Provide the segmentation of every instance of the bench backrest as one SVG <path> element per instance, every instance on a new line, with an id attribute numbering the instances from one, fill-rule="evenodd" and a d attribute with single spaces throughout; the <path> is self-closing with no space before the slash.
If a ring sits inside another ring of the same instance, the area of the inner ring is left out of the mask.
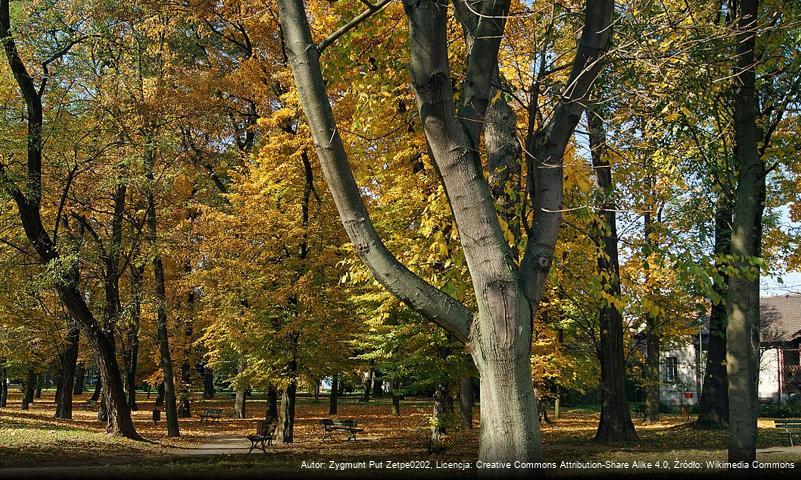
<path id="1" fill-rule="evenodd" d="M 342 427 L 355 428 L 357 424 L 358 423 L 354 420 L 333 420 L 333 425 L 335 426 Z"/>
<path id="2" fill-rule="evenodd" d="M 801 419 L 775 419 L 774 422 L 776 428 L 801 428 Z"/>
<path id="3" fill-rule="evenodd" d="M 321 425 L 328 426 L 333 426 L 334 422 L 333 420 L 329 419 L 321 419 L 320 422 Z"/>
<path id="4" fill-rule="evenodd" d="M 222 409 L 208 408 L 210 409 L 206 409 L 206 414 L 209 415 L 221 415 L 222 413 Z"/>
<path id="5" fill-rule="evenodd" d="M 257 423 L 257 435 L 268 436 L 272 436 L 277 428 L 278 424 L 277 422 L 266 423 L 268 422 L 264 420 L 259 420 Z"/>

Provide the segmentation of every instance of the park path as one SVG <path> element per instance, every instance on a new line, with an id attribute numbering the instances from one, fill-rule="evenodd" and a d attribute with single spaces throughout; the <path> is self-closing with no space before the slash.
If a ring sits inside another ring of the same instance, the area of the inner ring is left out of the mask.
<path id="1" fill-rule="evenodd" d="M 198 447 L 184 450 L 184 453 L 188 455 L 215 455 L 238 454 L 247 454 L 250 446 L 250 442 L 246 438 L 241 435 L 219 434 L 221 435 L 213 435 L 205 442 Z"/>

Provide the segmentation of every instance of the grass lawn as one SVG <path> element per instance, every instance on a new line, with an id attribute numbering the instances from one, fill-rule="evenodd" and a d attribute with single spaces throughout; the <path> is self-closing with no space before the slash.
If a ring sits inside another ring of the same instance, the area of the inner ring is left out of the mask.
<path id="1" fill-rule="evenodd" d="M 335 441 L 322 443 L 318 420 L 327 416 L 327 400 L 316 402 L 309 398 L 299 398 L 294 444 L 273 446 L 268 452 L 223 454 L 217 447 L 222 438 L 237 442 L 255 431 L 256 420 L 263 417 L 265 406 L 263 399 L 247 401 L 248 419 L 232 420 L 233 399 L 223 392 L 213 401 L 193 401 L 193 418 L 181 419 L 181 438 L 167 438 L 165 422 L 155 424 L 150 420 L 155 401 L 141 394 L 138 401 L 141 410 L 133 414 L 136 428 L 147 441 L 139 442 L 105 435 L 104 425 L 95 421 L 96 412 L 81 407 L 88 395 L 75 397 L 74 420 L 54 420 L 53 392 L 48 392 L 27 411 L 19 410 L 19 392 L 12 392 L 8 408 L 0 409 L 0 478 L 22 475 L 48 478 L 121 477 L 233 478 L 243 476 L 263 478 L 280 476 L 339 476 L 399 477 L 439 476 L 474 477 L 478 446 L 478 429 L 456 431 L 449 434 L 446 451 L 434 455 L 427 451 L 428 425 L 431 403 L 424 399 L 403 400 L 400 417 L 392 416 L 389 398 L 360 404 L 353 398 L 340 398 L 338 418 L 355 418 L 366 429 L 357 442 L 346 442 L 344 436 L 335 436 Z M 543 427 L 544 461 L 561 466 L 561 462 L 584 462 L 569 469 L 559 468 L 546 470 L 548 476 L 596 475 L 600 471 L 594 463 L 613 462 L 617 473 L 662 474 L 713 473 L 706 468 L 706 461 L 726 460 L 727 431 L 698 431 L 679 415 L 665 415 L 661 422 L 653 424 L 636 423 L 640 441 L 612 445 L 596 444 L 592 440 L 598 420 L 598 413 L 585 409 L 563 409 L 562 417 Z M 793 462 L 801 469 L 801 446 L 790 450 L 786 435 L 774 429 L 772 419 L 760 419 L 758 460 L 764 462 Z M 198 422 L 198 416 L 205 408 L 224 408 L 224 418 L 219 422 Z M 773 478 L 790 475 L 797 478 L 799 470 L 784 468 L 769 471 Z M 383 468 L 360 468 L 359 462 L 370 463 L 383 462 Z M 651 463 L 650 468 L 630 468 L 634 462 Z M 303 470 L 303 462 L 314 467 Z M 345 470 L 332 468 L 332 462 Z M 412 469 L 428 465 L 430 469 Z M 455 463 L 441 468 L 445 462 Z"/>

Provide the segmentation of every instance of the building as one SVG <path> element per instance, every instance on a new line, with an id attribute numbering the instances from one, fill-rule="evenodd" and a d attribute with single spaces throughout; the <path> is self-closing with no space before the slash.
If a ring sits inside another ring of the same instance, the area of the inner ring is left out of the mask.
<path id="1" fill-rule="evenodd" d="M 801 349 L 801 294 L 760 298 L 760 363 L 758 395 L 761 401 L 766 402 L 784 403 L 792 396 L 801 394 L 801 368 L 799 356 Z M 666 345 L 660 356 L 660 393 L 662 402 L 671 405 L 697 404 L 702 385 L 708 344 L 708 319 L 704 319 L 698 336 L 689 341 Z"/>

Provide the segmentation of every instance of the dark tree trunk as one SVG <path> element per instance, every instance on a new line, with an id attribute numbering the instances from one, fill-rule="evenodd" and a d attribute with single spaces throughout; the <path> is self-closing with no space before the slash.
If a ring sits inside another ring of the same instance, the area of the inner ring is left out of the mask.
<path id="1" fill-rule="evenodd" d="M 726 312 L 728 275 L 723 260 L 716 260 L 716 266 L 721 279 L 712 286 L 720 301 L 716 303 L 712 303 L 709 324 L 708 347 L 703 385 L 699 402 L 699 415 L 696 424 L 699 428 L 715 429 L 728 427 L 729 413 L 728 386 L 726 367 L 726 334 L 727 316 Z M 732 206 L 728 195 L 721 193 L 716 206 L 715 219 L 715 236 L 714 253 L 718 259 L 731 253 L 731 238 Z"/>
<path id="2" fill-rule="evenodd" d="M 7 368 L 3 364 L 0 368 L 0 408 L 7 408 L 8 387 L 8 383 Z M 4 363 L 5 360 L 1 360 L 0 363 Z"/>
<path id="3" fill-rule="evenodd" d="M 373 385 L 372 384 L 373 396 L 375 398 L 379 398 L 383 396 L 383 380 L 379 378 L 380 376 L 380 372 L 374 372 Z"/>
<path id="4" fill-rule="evenodd" d="M 320 396 L 320 378 L 315 380 L 313 398 L 315 403 L 319 402 Z"/>
<path id="5" fill-rule="evenodd" d="M 238 387 L 236 391 L 234 410 L 234 418 L 242 419 L 247 418 L 246 413 L 246 401 L 248 392 L 248 388 L 244 387 Z"/>
<path id="6" fill-rule="evenodd" d="M 268 423 L 272 423 L 278 421 L 279 417 L 278 408 L 278 392 L 276 387 L 272 383 L 267 386 L 267 397 L 265 417 Z"/>
<path id="7" fill-rule="evenodd" d="M 631 420 L 626 395 L 625 358 L 623 338 L 623 318 L 616 306 L 606 302 L 599 313 L 600 335 L 600 352 L 602 397 L 601 418 L 595 437 L 596 441 L 629 441 L 638 439 Z M 590 142 L 592 162 L 596 174 L 597 186 L 603 198 L 604 211 L 599 214 L 602 220 L 596 240 L 603 252 L 598 258 L 598 269 L 609 282 L 604 287 L 610 296 L 617 299 L 621 296 L 619 276 L 618 241 L 611 167 L 605 154 L 606 146 L 606 136 L 602 118 L 600 112 L 588 110 L 587 114 L 590 131 Z"/>
<path id="8" fill-rule="evenodd" d="M 279 430 L 281 434 L 282 443 L 293 443 L 294 431 L 294 424 L 296 397 L 297 382 L 296 378 L 297 370 L 297 366 L 296 361 L 292 360 L 288 366 L 290 381 L 284 389 L 282 395 L 279 422 Z"/>
<path id="9" fill-rule="evenodd" d="M 158 384 L 157 389 L 157 393 L 156 397 L 155 404 L 157 407 L 161 407 L 164 405 L 165 395 L 165 390 L 164 383 L 162 382 Z"/>
<path id="10" fill-rule="evenodd" d="M 392 414 L 395 416 L 400 416 L 400 402 L 401 398 L 400 387 L 400 381 L 396 379 L 392 381 L 391 385 L 392 403 Z"/>
<path id="11" fill-rule="evenodd" d="M 131 316 L 131 320 L 127 334 L 128 340 L 128 351 L 125 359 L 126 371 L 126 382 L 129 408 L 133 411 L 138 411 L 138 406 L 136 400 L 136 375 L 138 363 L 139 343 L 139 337 L 141 309 L 142 287 L 144 271 L 144 265 L 137 266 L 132 264 L 130 268 L 131 278 L 131 293 L 132 299 Z"/>
<path id="12" fill-rule="evenodd" d="M 645 317 L 646 329 L 646 400 L 645 404 L 646 410 L 646 416 L 649 422 L 657 422 L 660 417 L 660 387 L 661 383 L 659 366 L 660 362 L 661 336 L 659 331 L 658 320 L 651 313 L 646 313 Z M 653 226 L 652 212 L 648 211 L 644 215 L 644 234 L 646 251 L 649 255 L 653 250 Z M 650 285 L 650 271 L 645 269 L 645 283 Z M 650 192 L 654 186 L 650 175 L 647 181 Z"/>
<path id="13" fill-rule="evenodd" d="M 27 410 L 30 408 L 30 404 L 33 403 L 35 391 L 36 376 L 35 372 L 33 368 L 29 368 L 27 372 L 26 379 L 24 385 L 21 407 L 22 410 Z"/>
<path id="14" fill-rule="evenodd" d="M 73 391 L 73 395 L 82 395 L 84 390 L 85 378 L 86 369 L 82 361 L 77 366 Z"/>
<path id="15" fill-rule="evenodd" d="M 752 261 L 761 256 L 761 228 L 765 197 L 765 165 L 759 154 L 758 100 L 756 91 L 755 58 L 756 38 L 759 34 L 758 15 L 758 0 L 739 0 L 735 13 L 736 64 L 734 70 L 737 88 L 734 97 L 735 155 L 738 177 L 734 208 L 731 248 L 734 266 L 741 274 L 730 276 L 727 300 L 727 369 L 729 404 L 728 458 L 730 462 L 744 462 L 750 465 L 756 458 L 758 401 L 759 345 L 759 316 L 760 312 L 759 289 L 759 266 Z M 756 275 L 750 274 L 756 268 Z"/>
<path id="16" fill-rule="evenodd" d="M 473 429 L 473 411 L 474 399 L 473 376 L 466 376 L 462 378 L 460 393 L 460 407 L 463 426 L 469 429 Z"/>
<path id="17" fill-rule="evenodd" d="M 99 403 L 98 411 L 95 419 L 99 422 L 108 422 L 109 418 L 105 391 L 101 391 L 101 397 L 100 395 L 101 400 Z"/>
<path id="18" fill-rule="evenodd" d="M 204 366 L 203 375 L 202 374 L 203 382 L 203 399 L 210 399 L 214 398 L 215 394 L 214 382 L 213 375 L 213 370 L 208 367 L 209 366 Z"/>
<path id="19" fill-rule="evenodd" d="M 176 393 L 174 380 L 173 365 L 169 344 L 169 335 L 167 322 L 165 277 L 163 264 L 160 254 L 157 253 L 153 258 L 152 262 L 155 282 L 154 287 L 154 295 L 157 311 L 157 327 L 161 369 L 163 374 L 164 394 L 164 406 L 166 417 L 168 436 L 173 437 L 180 435 L 177 411 Z M 152 247 L 157 243 L 157 230 L 158 226 L 153 188 L 154 180 L 154 168 L 155 152 L 149 150 L 144 153 L 145 161 L 145 173 L 147 181 L 146 190 L 147 212 L 147 238 Z"/>
<path id="20" fill-rule="evenodd" d="M 68 331 L 66 341 L 66 346 L 62 354 L 59 359 L 60 367 L 60 379 L 56 397 L 56 409 L 55 418 L 72 419 L 72 414 L 73 386 L 78 355 L 79 343 L 79 331 L 77 326 L 71 326 Z"/>
<path id="21" fill-rule="evenodd" d="M 186 308 L 187 317 L 184 322 L 184 344 L 183 361 L 181 367 L 180 402 L 178 411 L 178 415 L 183 418 L 191 417 L 191 390 L 192 386 L 191 371 L 191 348 L 193 341 L 194 326 L 193 321 L 195 297 L 194 289 L 191 289 L 187 295 Z M 191 273 L 191 265 L 187 262 L 184 267 L 184 271 L 187 275 Z"/>
<path id="22" fill-rule="evenodd" d="M 36 374 L 35 385 L 34 398 L 37 399 L 41 399 L 42 395 L 42 391 L 44 380 L 45 382 L 44 375 L 45 374 L 38 374 L 37 376 Z"/>
<path id="23" fill-rule="evenodd" d="M 102 378 L 99 372 L 97 373 L 96 380 L 94 390 L 92 396 L 89 398 L 88 403 L 96 403 L 100 400 L 100 396 L 102 391 Z"/>
<path id="24" fill-rule="evenodd" d="M 339 378 L 338 374 L 333 374 L 331 388 L 329 399 L 329 415 L 333 415 L 337 414 L 337 404 L 339 391 L 340 387 L 339 382 Z"/>

